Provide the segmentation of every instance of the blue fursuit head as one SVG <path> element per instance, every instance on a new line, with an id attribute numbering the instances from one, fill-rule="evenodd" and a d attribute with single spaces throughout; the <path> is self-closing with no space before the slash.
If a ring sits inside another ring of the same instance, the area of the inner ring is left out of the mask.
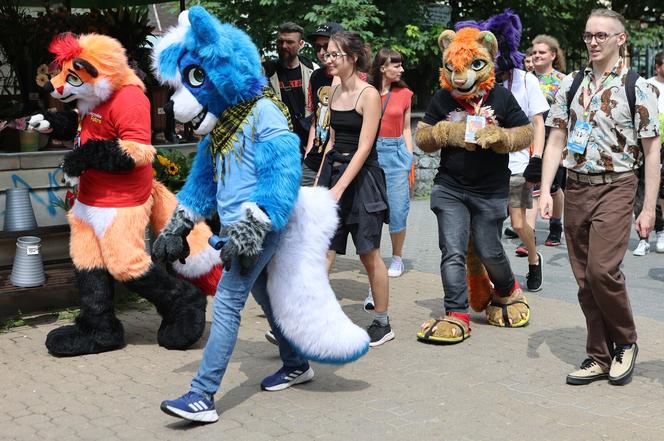
<path id="1" fill-rule="evenodd" d="M 278 249 L 268 265 L 268 291 L 276 322 L 285 337 L 303 357 L 315 361 L 338 364 L 356 360 L 369 350 L 369 337 L 365 331 L 351 322 L 342 310 L 329 283 L 325 257 L 338 223 L 336 203 L 326 188 L 300 188 L 299 140 L 287 127 L 287 121 L 276 109 L 279 104 L 269 98 L 257 48 L 246 34 L 231 24 L 221 23 L 200 6 L 180 13 L 177 27 L 170 30 L 154 47 L 153 68 L 158 79 L 176 89 L 172 98 L 176 120 L 193 123 L 195 133 L 203 136 L 187 182 L 178 196 L 180 204 L 195 214 L 207 216 L 218 210 L 223 224 L 228 200 L 246 196 L 243 203 L 252 203 L 255 210 L 267 214 L 273 230 L 284 230 Z M 269 141 L 261 141 L 261 133 L 280 131 L 281 135 L 264 137 Z M 224 144 L 220 147 L 218 133 L 225 131 Z M 270 111 L 276 111 L 278 118 L 265 120 Z M 245 104 L 256 102 L 253 107 Z"/>

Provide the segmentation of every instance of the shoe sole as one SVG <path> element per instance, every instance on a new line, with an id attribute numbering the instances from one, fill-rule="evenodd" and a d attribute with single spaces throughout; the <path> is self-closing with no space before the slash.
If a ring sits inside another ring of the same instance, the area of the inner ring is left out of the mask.
<path id="1" fill-rule="evenodd" d="M 195 422 L 208 423 L 212 423 L 218 421 L 219 417 L 216 410 L 212 409 L 207 411 L 192 413 L 173 407 L 169 406 L 163 402 L 160 407 L 162 411 L 168 415 L 184 419 Z"/>
<path id="2" fill-rule="evenodd" d="M 368 346 L 373 347 L 379 346 L 395 338 L 395 334 L 393 330 L 392 330 L 384 336 L 379 340 L 375 342 L 370 342 Z"/>
<path id="3" fill-rule="evenodd" d="M 280 384 L 275 386 L 265 387 L 261 385 L 261 389 L 265 391 L 278 391 L 283 390 L 295 385 L 300 384 L 311 381 L 314 377 L 314 370 L 310 367 L 307 371 L 302 374 L 289 382 Z"/>
<path id="4" fill-rule="evenodd" d="M 638 354 L 638 346 L 635 342 L 635 349 L 631 364 L 627 371 L 621 375 L 617 377 L 611 377 L 609 374 L 609 383 L 613 385 L 623 385 L 627 384 L 631 382 L 636 359 Z"/>
<path id="5" fill-rule="evenodd" d="M 566 384 L 573 385 L 586 385 L 596 381 L 608 378 L 608 373 L 604 373 L 590 377 L 573 377 L 569 375 L 566 378 Z"/>
<path id="6" fill-rule="evenodd" d="M 531 289 L 531 288 L 527 286 L 528 290 L 531 292 L 537 292 L 542 290 L 544 276 L 543 257 L 541 253 L 537 251 L 537 254 L 539 257 L 540 266 L 541 270 L 541 279 L 540 284 L 538 287 Z"/>
<path id="7" fill-rule="evenodd" d="M 278 346 L 278 342 L 274 336 L 268 332 L 267 331 L 264 335 L 266 340 L 272 344 Z"/>
<path id="8" fill-rule="evenodd" d="M 560 246 L 561 244 L 561 242 L 554 242 L 546 241 L 545 244 L 545 246 L 553 247 Z"/>
<path id="9" fill-rule="evenodd" d="M 400 277 L 403 273 L 403 270 L 397 274 L 388 272 L 388 277 L 392 278 L 396 278 Z"/>

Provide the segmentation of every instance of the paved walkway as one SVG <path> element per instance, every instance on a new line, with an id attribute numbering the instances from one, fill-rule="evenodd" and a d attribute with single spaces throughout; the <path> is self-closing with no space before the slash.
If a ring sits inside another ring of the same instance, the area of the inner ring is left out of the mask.
<path id="1" fill-rule="evenodd" d="M 602 381 L 581 388 L 564 385 L 564 376 L 584 358 L 585 325 L 575 298 L 575 291 L 564 248 L 544 248 L 546 270 L 544 291 L 529 295 L 533 316 L 531 325 L 523 329 L 501 329 L 487 325 L 482 315 L 473 316 L 473 336 L 462 344 L 446 347 L 420 344 L 414 338 L 417 327 L 426 319 L 441 312 L 441 295 L 435 220 L 425 200 L 414 201 L 406 248 L 408 272 L 391 283 L 391 318 L 398 339 L 374 350 L 358 362 L 343 366 L 314 365 L 315 381 L 280 392 L 260 392 L 259 381 L 279 367 L 276 348 L 262 338 L 267 324 L 253 300 L 246 307 L 237 346 L 217 400 L 220 422 L 205 426 L 192 425 L 167 416 L 158 409 L 160 401 L 184 393 L 201 357 L 202 344 L 188 351 L 166 351 L 155 344 L 159 318 L 151 307 L 120 312 L 129 342 L 123 350 L 91 356 L 57 359 L 47 355 L 43 342 L 48 331 L 63 323 L 43 323 L 14 329 L 0 336 L 0 440 L 172 440 L 179 439 L 204 440 L 474 440 L 662 440 L 664 432 L 664 302 L 657 301 L 664 291 L 664 255 L 651 254 L 638 259 L 628 254 L 624 264 L 637 317 L 640 350 L 636 374 L 630 386 L 616 387 Z M 369 284 L 356 256 L 340 257 L 331 280 L 345 311 L 358 323 L 368 326 L 370 319 L 360 306 Z M 513 259 L 516 274 L 525 275 L 526 259 Z M 516 244 L 506 241 L 505 246 L 511 255 Z M 543 242 L 544 228 L 537 235 Z"/>

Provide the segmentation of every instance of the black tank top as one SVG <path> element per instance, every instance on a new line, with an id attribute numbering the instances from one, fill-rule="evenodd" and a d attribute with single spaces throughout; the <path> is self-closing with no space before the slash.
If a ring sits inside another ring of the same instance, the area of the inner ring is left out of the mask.
<path id="1" fill-rule="evenodd" d="M 359 138 L 363 121 L 363 116 L 357 112 L 356 107 L 362 93 L 371 85 L 363 89 L 358 96 L 354 108 L 349 110 L 336 110 L 332 108 L 330 99 L 330 126 L 335 130 L 335 139 L 333 149 L 343 154 L 349 153 L 354 154 L 358 148 Z M 375 149 L 375 140 L 369 158 L 377 157 Z"/>

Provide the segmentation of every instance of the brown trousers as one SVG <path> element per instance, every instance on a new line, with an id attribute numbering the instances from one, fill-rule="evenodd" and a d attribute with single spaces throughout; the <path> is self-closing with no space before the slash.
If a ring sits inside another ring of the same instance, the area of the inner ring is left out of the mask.
<path id="1" fill-rule="evenodd" d="M 637 182 L 636 175 L 612 183 L 593 185 L 568 179 L 565 192 L 564 227 L 571 268 L 579 286 L 578 295 L 579 302 L 586 319 L 587 331 L 586 353 L 606 369 L 610 367 L 615 346 L 635 343 L 637 337 L 632 311 L 625 284 L 625 279 L 620 267 L 628 245 L 632 221 L 632 214 Z"/>

